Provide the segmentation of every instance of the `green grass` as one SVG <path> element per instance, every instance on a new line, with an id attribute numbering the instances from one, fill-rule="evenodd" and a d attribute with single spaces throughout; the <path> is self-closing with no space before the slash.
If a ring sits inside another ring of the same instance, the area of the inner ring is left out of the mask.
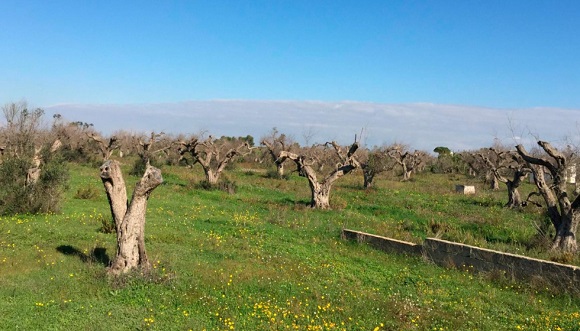
<path id="1" fill-rule="evenodd" d="M 366 330 L 580 330 L 580 299 L 564 294 L 553 293 L 537 284 L 517 283 L 497 275 L 475 275 L 468 271 L 442 269 L 418 258 L 382 253 L 366 246 L 340 240 L 340 230 L 345 227 L 417 242 L 434 235 L 433 228 L 443 229 L 438 235 L 446 239 L 538 256 L 545 255 L 540 248 L 527 248 L 535 235 L 532 223 L 542 218 L 539 210 L 515 211 L 502 208 L 506 192 L 487 192 L 477 183 L 478 193 L 474 198 L 453 194 L 453 186 L 469 179 L 439 175 L 423 175 L 408 183 L 378 178 L 374 190 L 362 190 L 362 176 L 357 173 L 338 182 L 332 193 L 331 202 L 337 208 L 328 212 L 306 208 L 310 194 L 306 180 L 293 175 L 287 180 L 265 178 L 265 172 L 240 170 L 226 174 L 239 186 L 236 194 L 193 189 L 203 177 L 200 169 L 163 167 L 165 183 L 153 192 L 149 202 L 146 229 L 146 246 L 154 267 L 153 274 L 108 278 L 104 268 L 115 252 L 115 235 L 99 232 L 102 217 L 110 217 L 105 192 L 93 199 L 74 198 L 78 189 L 101 186 L 97 168 L 72 165 L 72 179 L 61 214 L 51 215 L 1 217 L 0 223 L 0 329 L 49 330 Z M 125 176 L 131 191 L 137 178 Z"/>

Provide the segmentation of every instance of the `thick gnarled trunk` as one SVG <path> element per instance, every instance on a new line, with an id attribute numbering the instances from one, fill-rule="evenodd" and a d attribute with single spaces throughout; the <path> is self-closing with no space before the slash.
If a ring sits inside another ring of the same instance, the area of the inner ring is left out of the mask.
<path id="1" fill-rule="evenodd" d="M 363 168 L 363 185 L 365 189 L 372 188 L 373 186 L 373 181 L 375 176 L 374 172 L 370 171 L 367 171 L 367 170 Z"/>
<path id="2" fill-rule="evenodd" d="M 552 244 L 552 250 L 558 250 L 566 252 L 577 252 L 577 246 L 576 235 L 579 219 L 579 213 L 572 210 L 569 214 L 562 217 L 562 221 L 560 225 L 557 230 L 554 240 Z"/>
<path id="3" fill-rule="evenodd" d="M 506 180 L 502 177 L 502 181 L 504 180 L 507 187 L 508 193 L 508 201 L 505 207 L 512 208 L 518 208 L 523 206 L 523 201 L 520 194 L 519 189 L 520 185 L 527 175 L 532 171 L 528 168 L 524 168 L 522 169 L 516 169 L 515 171 L 513 180 Z"/>
<path id="4" fill-rule="evenodd" d="M 316 182 L 309 181 L 311 190 L 311 202 L 310 207 L 318 209 L 330 209 L 330 197 L 331 183 L 325 183 L 321 184 Z"/>
<path id="5" fill-rule="evenodd" d="M 493 172 L 489 172 L 486 177 L 488 177 L 490 181 L 490 189 L 495 191 L 499 190 L 499 183 L 498 179 Z"/>
<path id="6" fill-rule="evenodd" d="M 188 142 L 182 141 L 180 143 L 179 153 L 182 157 L 185 153 L 190 153 L 193 158 L 193 164 L 198 163 L 202 166 L 207 182 L 212 186 L 217 184 L 222 172 L 224 171 L 227 165 L 237 157 L 246 155 L 250 153 L 252 149 L 247 141 L 239 142 L 233 145 L 227 143 L 227 141 L 221 141 L 210 136 L 202 141 L 195 138 Z"/>
<path id="7" fill-rule="evenodd" d="M 127 206 L 127 199 L 126 188 L 118 161 L 108 160 L 101 167 L 101 178 L 105 187 L 109 201 L 117 232 L 117 253 L 109 269 L 109 273 L 117 275 L 128 272 L 134 269 L 149 269 L 150 265 L 145 248 L 144 237 L 145 218 L 146 214 L 147 202 L 151 192 L 163 182 L 160 170 L 149 165 L 147 167 L 144 176 L 137 182 L 130 202 Z"/>
<path id="8" fill-rule="evenodd" d="M 125 182 L 118 162 L 111 160 L 107 160 L 100 168 L 101 173 L 100 176 L 104 185 L 116 230 L 119 234 L 119 227 L 126 213 L 128 202 Z"/>
<path id="9" fill-rule="evenodd" d="M 283 162 L 287 159 L 294 161 L 301 177 L 307 177 L 311 191 L 311 198 L 310 207 L 318 209 L 330 209 L 330 193 L 333 183 L 337 180 L 360 166 L 360 164 L 353 155 L 358 148 L 358 142 L 351 145 L 346 154 L 334 141 L 325 145 L 331 144 L 341 159 L 341 163 L 329 174 L 321 181 L 318 181 L 316 172 L 313 167 L 313 163 L 309 162 L 305 156 L 285 151 L 280 152 L 280 156 L 276 161 L 277 164 Z"/>
<path id="10" fill-rule="evenodd" d="M 516 208 L 521 207 L 523 202 L 521 198 L 521 194 L 519 192 L 518 187 L 514 185 L 514 183 L 510 181 L 510 182 L 506 183 L 506 184 L 508 191 L 508 201 L 506 205 L 507 208 Z"/>
<path id="11" fill-rule="evenodd" d="M 403 172 L 403 176 L 402 181 L 409 181 L 411 178 L 412 173 L 413 169 L 409 170 L 407 167 L 404 167 Z"/>
<path id="12" fill-rule="evenodd" d="M 282 178 L 284 175 L 284 163 L 278 163 L 280 164 L 276 164 L 277 173 L 278 177 Z"/>
<path id="13" fill-rule="evenodd" d="M 206 178 L 207 182 L 211 185 L 217 185 L 221 172 L 216 172 L 214 171 L 210 168 L 205 168 L 204 166 L 204 171 Z"/>
<path id="14" fill-rule="evenodd" d="M 571 203 L 567 193 L 566 173 L 568 161 L 564 155 L 548 143 L 543 141 L 538 141 L 538 145 L 552 158 L 552 162 L 545 158 L 530 156 L 521 144 L 516 147 L 518 152 L 532 167 L 536 184 L 547 205 L 547 212 L 555 228 L 556 232 L 551 246 L 552 250 L 575 253 L 577 249 L 576 233 L 580 219 L 580 195 Z M 548 185 L 545 181 L 544 174 L 545 168 L 549 171 L 553 179 L 553 185 Z"/>

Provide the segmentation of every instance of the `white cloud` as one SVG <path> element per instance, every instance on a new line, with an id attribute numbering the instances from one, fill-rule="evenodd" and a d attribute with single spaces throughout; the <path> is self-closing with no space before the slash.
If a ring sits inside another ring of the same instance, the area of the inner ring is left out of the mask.
<path id="1" fill-rule="evenodd" d="M 206 129 L 214 135 L 243 136 L 249 134 L 258 139 L 276 126 L 279 131 L 295 137 L 299 141 L 307 131 L 316 131 L 316 139 L 326 140 L 335 139 L 347 145 L 364 128 L 368 147 L 396 141 L 406 143 L 415 148 L 431 151 L 435 146 L 446 146 L 454 150 L 461 150 L 489 146 L 495 136 L 508 145 L 515 143 L 514 135 L 531 137 L 530 132 L 547 141 L 562 142 L 565 135 L 578 135 L 577 120 L 580 110 L 541 108 L 507 110 L 470 106 L 423 103 L 399 104 L 386 104 L 350 101 L 334 102 L 308 101 L 293 101 L 211 100 L 207 101 L 188 101 L 175 103 L 111 105 L 103 104 L 63 104 L 45 107 L 48 114 L 59 113 L 69 120 L 93 123 L 97 129 L 106 134 L 122 129 L 133 131 L 162 131 L 176 133 L 196 133 Z"/>

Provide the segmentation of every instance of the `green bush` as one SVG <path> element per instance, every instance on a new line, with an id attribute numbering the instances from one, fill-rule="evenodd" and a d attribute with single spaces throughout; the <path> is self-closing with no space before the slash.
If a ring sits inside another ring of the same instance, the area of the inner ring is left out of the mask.
<path id="1" fill-rule="evenodd" d="M 289 173 L 285 173 L 281 175 L 280 175 L 276 169 L 268 169 L 265 176 L 266 178 L 279 179 L 288 180 L 290 179 L 290 175 Z"/>
<path id="2" fill-rule="evenodd" d="M 144 174 L 147 166 L 147 162 L 144 158 L 139 158 L 135 160 L 135 161 L 132 168 L 129 173 L 131 176 L 135 176 L 140 177 Z M 156 168 L 160 168 L 164 165 L 158 161 L 154 159 L 150 159 L 149 161 L 151 166 L 158 167 Z"/>
<path id="3" fill-rule="evenodd" d="M 232 181 L 228 179 L 222 179 L 224 180 L 220 180 L 217 184 L 213 185 L 208 181 L 207 180 L 203 180 L 197 183 L 198 184 L 193 187 L 200 189 L 207 190 L 220 190 L 226 192 L 230 194 L 235 194 L 237 190 L 237 185 L 235 181 Z"/>
<path id="4" fill-rule="evenodd" d="M 0 215 L 19 214 L 30 214 L 56 212 L 59 211 L 61 201 L 62 193 L 67 187 L 69 175 L 67 166 L 62 158 L 57 155 L 52 155 L 48 153 L 42 157 L 45 161 L 41 166 L 41 174 L 36 184 L 26 185 L 27 172 L 32 166 L 31 160 L 12 158 L 4 160 L 0 167 Z"/>
<path id="5" fill-rule="evenodd" d="M 101 228 L 100 226 L 99 231 L 106 234 L 115 233 L 116 233 L 116 227 L 115 220 L 112 218 L 108 218 L 101 215 L 100 214 L 97 218 L 97 222 L 98 220 L 101 224 Z"/>
<path id="6" fill-rule="evenodd" d="M 83 188 L 79 188 L 76 192 L 74 196 L 74 198 L 78 199 L 89 200 L 94 200 L 98 198 L 101 193 L 101 191 L 95 187 L 91 185 L 90 185 Z"/>

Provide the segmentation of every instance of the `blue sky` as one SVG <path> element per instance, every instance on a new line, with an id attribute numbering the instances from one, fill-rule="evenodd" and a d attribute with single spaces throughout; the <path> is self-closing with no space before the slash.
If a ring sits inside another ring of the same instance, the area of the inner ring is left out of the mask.
<path id="1" fill-rule="evenodd" d="M 66 102 L 85 103 L 137 103 L 221 99 L 317 100 L 333 101 L 350 100 L 390 103 L 427 102 L 513 108 L 542 106 L 580 108 L 580 1 L 570 1 L 267 1 L 50 1 L 2 0 L 0 4 L 2 19 L 0 55 L 0 97 L 6 101 L 25 98 L 31 103 L 43 105 Z"/>
<path id="2" fill-rule="evenodd" d="M 216 99 L 350 101 L 393 104 L 426 103 L 488 107 L 508 110 L 541 107 L 580 109 L 580 1 L 501 0 L 475 1 L 302 1 L 296 0 L 242 1 L 49 1 L 1 0 L 0 5 L 0 103 L 26 99 L 32 106 L 49 107 L 56 104 L 147 104 Z"/>

